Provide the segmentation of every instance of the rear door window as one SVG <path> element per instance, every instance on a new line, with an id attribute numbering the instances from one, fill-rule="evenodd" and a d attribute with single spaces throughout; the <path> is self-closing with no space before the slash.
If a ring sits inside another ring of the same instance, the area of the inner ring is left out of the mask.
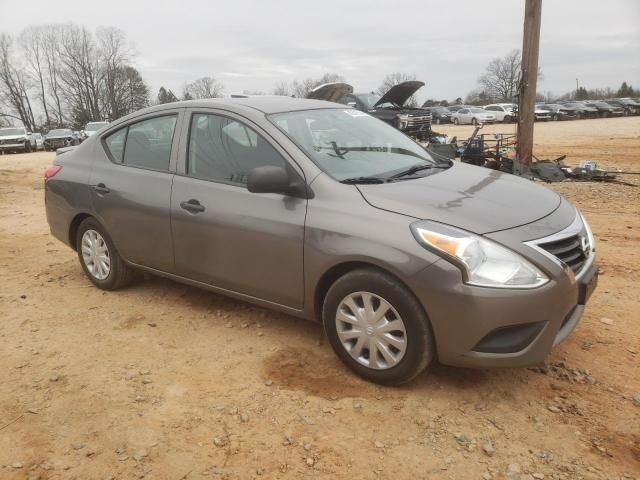
<path id="1" fill-rule="evenodd" d="M 170 156 L 177 115 L 173 114 L 153 118 L 134 123 L 122 128 L 111 134 L 104 140 L 105 146 L 113 161 L 117 163 L 160 171 L 167 171 L 169 167 Z"/>
<path id="2" fill-rule="evenodd" d="M 168 116 L 158 117 L 136 123 L 129 126 L 126 141 L 123 164 L 128 165 L 157 170 L 168 170 L 171 151 L 172 140 L 176 122 L 176 115 Z"/>

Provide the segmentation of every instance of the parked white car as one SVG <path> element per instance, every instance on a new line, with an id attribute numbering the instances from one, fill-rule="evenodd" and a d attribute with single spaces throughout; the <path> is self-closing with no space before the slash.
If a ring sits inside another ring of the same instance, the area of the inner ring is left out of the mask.
<path id="1" fill-rule="evenodd" d="M 459 110 L 452 115 L 453 123 L 457 125 L 464 124 L 470 124 L 474 125 L 483 124 L 491 124 L 496 121 L 496 117 L 492 112 L 488 112 L 482 108 L 478 107 L 472 107 L 470 108 L 464 108 Z"/>
<path id="2" fill-rule="evenodd" d="M 515 113 L 516 104 L 508 103 L 500 103 L 496 104 L 492 104 L 482 107 L 487 111 L 496 116 L 496 121 L 500 122 L 509 123 L 517 120 L 517 117 Z"/>
<path id="3" fill-rule="evenodd" d="M 30 152 L 36 148 L 36 145 L 33 133 L 29 131 L 24 127 L 9 127 L 7 128 L 0 128 L 0 152 Z"/>

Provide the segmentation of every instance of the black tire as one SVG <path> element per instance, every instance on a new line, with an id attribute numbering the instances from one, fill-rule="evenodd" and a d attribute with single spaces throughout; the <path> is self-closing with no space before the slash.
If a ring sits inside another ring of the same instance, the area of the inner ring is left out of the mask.
<path id="1" fill-rule="evenodd" d="M 510 115 L 505 115 L 503 119 L 503 122 L 506 123 L 511 123 L 512 119 Z"/>
<path id="2" fill-rule="evenodd" d="M 476 118 L 472 118 L 471 123 L 473 126 L 477 126 L 478 124 L 478 120 Z"/>
<path id="3" fill-rule="evenodd" d="M 116 249 L 109 235 L 99 222 L 90 217 L 80 223 L 76 236 L 76 249 L 80 263 L 85 274 L 94 285 L 103 290 L 115 290 L 123 287 L 129 284 L 133 280 L 134 272 L 122 259 Z M 93 230 L 99 233 L 105 242 L 110 260 L 110 267 L 108 275 L 103 279 L 96 278 L 89 270 L 84 260 L 82 252 L 82 240 L 84 233 L 88 230 Z"/>
<path id="4" fill-rule="evenodd" d="M 602 118 L 606 118 L 609 117 L 609 112 L 605 111 L 602 114 Z"/>
<path id="5" fill-rule="evenodd" d="M 435 342 L 429 321 L 420 303 L 411 292 L 394 277 L 373 268 L 365 268 L 352 271 L 339 278 L 330 288 L 323 302 L 322 317 L 325 331 L 334 350 L 340 359 L 358 375 L 372 382 L 388 385 L 397 385 L 408 382 L 420 374 L 429 364 L 435 355 Z M 336 326 L 336 317 L 338 306 L 349 295 L 360 291 L 372 293 L 384 299 L 397 311 L 403 322 L 406 333 L 406 350 L 404 355 L 395 366 L 384 369 L 376 369 L 370 368 L 356 361 L 341 343 Z"/>
<path id="6" fill-rule="evenodd" d="M 558 116 L 557 114 L 553 114 L 552 118 L 550 119 L 553 121 L 558 121 Z"/>
<path id="7" fill-rule="evenodd" d="M 25 143 L 24 153 L 31 153 L 32 150 L 31 147 L 30 141 L 27 140 Z"/>
<path id="8" fill-rule="evenodd" d="M 459 125 L 459 121 L 458 118 L 454 118 L 453 121 L 454 125 Z"/>
<path id="9" fill-rule="evenodd" d="M 437 118 L 435 122 L 438 126 L 439 125 L 441 124 L 441 119 L 439 118 Z"/>

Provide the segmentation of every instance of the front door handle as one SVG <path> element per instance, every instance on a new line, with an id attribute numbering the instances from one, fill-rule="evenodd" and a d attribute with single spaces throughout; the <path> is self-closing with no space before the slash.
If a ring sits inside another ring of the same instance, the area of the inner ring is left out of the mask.
<path id="1" fill-rule="evenodd" d="M 201 205 L 199 201 L 195 199 L 191 199 L 188 201 L 184 201 L 180 203 L 180 207 L 185 210 L 189 211 L 191 213 L 197 213 L 205 211 L 205 206 Z"/>
<path id="2" fill-rule="evenodd" d="M 110 189 L 106 187 L 104 183 L 100 183 L 96 185 L 95 185 L 92 187 L 97 193 L 102 194 L 106 194 L 110 192 Z"/>

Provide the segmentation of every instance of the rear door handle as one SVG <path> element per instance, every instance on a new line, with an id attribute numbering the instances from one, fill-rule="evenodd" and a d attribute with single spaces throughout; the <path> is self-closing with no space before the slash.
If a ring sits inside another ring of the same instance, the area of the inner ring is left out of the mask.
<path id="1" fill-rule="evenodd" d="M 106 194 L 110 192 L 110 189 L 106 187 L 104 183 L 100 183 L 91 187 L 98 193 L 101 194 Z"/>
<path id="2" fill-rule="evenodd" d="M 185 210 L 189 211 L 191 213 L 197 213 L 205 211 L 205 206 L 201 205 L 199 201 L 195 199 L 191 199 L 188 201 L 184 201 L 180 203 L 180 207 Z"/>

